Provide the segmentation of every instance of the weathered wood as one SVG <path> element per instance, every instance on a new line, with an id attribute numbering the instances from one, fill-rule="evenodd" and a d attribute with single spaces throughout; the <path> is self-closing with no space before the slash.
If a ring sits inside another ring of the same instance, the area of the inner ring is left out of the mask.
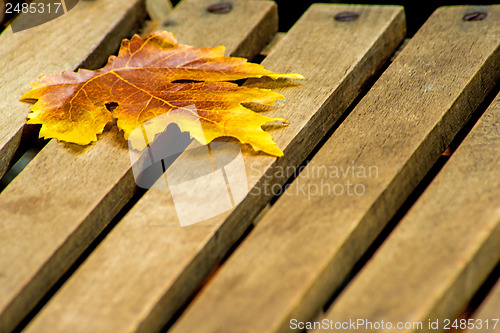
<path id="1" fill-rule="evenodd" d="M 500 6 L 487 7 L 489 15 L 485 21 L 466 22 L 461 19 L 470 7 L 451 7 L 437 10 L 404 49 L 340 126 L 226 262 L 173 327 L 172 332 L 281 332 L 294 331 L 290 319 L 308 320 L 323 306 L 344 280 L 357 261 L 436 160 L 500 76 L 500 20 L 496 19 L 500 13 Z M 357 294 L 352 311 L 362 313 L 361 301 L 369 303 L 368 294 Z M 417 258 L 431 261 L 436 252 L 449 250 L 444 246 Z M 437 272 L 438 265 L 419 278 L 424 281 Z M 366 279 L 366 287 L 378 291 L 372 280 Z M 485 198 L 494 198 L 498 190 L 492 190 Z M 457 183 L 463 179 L 463 174 L 448 182 Z M 390 275 L 383 275 L 380 279 L 390 282 Z M 397 269 L 390 255 L 386 260 Z M 491 237 L 486 248 L 494 246 Z M 400 288 L 402 283 L 390 288 Z"/>
<path id="2" fill-rule="evenodd" d="M 137 26 L 137 22 L 145 16 L 145 9 L 141 0 L 127 0 L 123 2 L 100 1 L 83 2 L 68 13 L 52 21 L 30 29 L 14 33 L 10 27 L 4 30 L 0 36 L 0 58 L 2 62 L 0 69 L 1 82 L 0 87 L 0 113 L 0 177 L 5 173 L 19 144 L 30 106 L 19 101 L 23 93 L 30 89 L 29 83 L 34 81 L 40 76 L 50 74 L 57 74 L 65 70 L 72 70 L 79 67 L 96 68 L 104 63 L 109 55 L 117 49 L 122 38 L 130 34 Z"/>
<path id="3" fill-rule="evenodd" d="M 278 28 L 278 15 L 277 10 L 268 10 L 263 13 L 262 9 L 269 8 L 277 5 L 272 1 L 260 1 L 260 6 L 256 6 L 256 1 L 240 1 L 233 2 L 232 10 L 228 13 L 224 14 L 210 13 L 205 10 L 208 6 L 218 2 L 211 0 L 190 0 L 188 1 L 183 1 L 175 7 L 175 11 L 170 14 L 161 27 L 163 29 L 173 32 L 180 42 L 197 47 L 216 46 L 223 45 L 226 46 L 226 55 L 230 54 L 236 56 L 245 57 L 251 59 L 260 52 L 274 36 Z M 244 17 L 247 21 L 260 19 L 260 24 L 245 29 L 237 28 L 235 25 L 234 17 Z M 204 33 L 202 37 L 199 30 L 184 28 L 192 25 L 210 27 L 210 33 Z M 229 48 L 228 45 L 233 45 L 226 42 L 222 45 L 221 41 L 227 41 L 233 43 L 237 43 L 236 49 Z M 240 29 L 239 34 L 235 33 L 234 29 Z"/>
<path id="4" fill-rule="evenodd" d="M 171 0 L 145 0 L 146 9 L 149 16 L 151 20 L 161 22 L 167 18 L 169 13 L 172 11 L 172 5 L 170 1 Z"/>
<path id="5" fill-rule="evenodd" d="M 499 312 L 500 306 L 500 282 L 497 282 L 486 298 L 477 310 L 472 317 L 475 327 L 474 329 L 469 329 L 465 332 L 470 333 L 474 332 L 487 333 L 496 333 L 500 332 L 500 316 Z"/>
<path id="6" fill-rule="evenodd" d="M 106 1 L 83 2 L 71 11 L 55 20 L 28 30 L 15 33 L 8 27 L 0 36 L 0 57 L 2 61 L 0 68 L 0 75 L 2 82 L 0 86 L 0 159 L 0 177 L 5 172 L 19 144 L 30 106 L 19 101 L 20 96 L 29 89 L 29 84 L 43 74 L 54 74 L 80 67 L 95 68 L 105 63 L 109 54 L 114 52 L 118 47 L 122 38 L 132 33 L 137 26 L 137 22 L 145 16 L 145 9 L 141 0 L 127 0 L 118 3 Z M 12 258 L 16 251 L 10 244 L 18 244 L 19 240 L 14 234 L 12 239 L 8 239 L 13 227 L 19 232 L 29 227 L 18 223 L 23 222 L 9 216 L 5 209 L 17 209 L 20 205 L 24 207 L 24 214 L 31 206 L 45 189 L 44 183 L 36 191 L 33 187 L 37 182 L 33 181 L 23 186 L 33 189 L 33 195 L 27 197 L 17 196 L 18 203 L 10 202 L 0 208 L 1 221 L 0 226 L 0 332 L 9 331 L 34 305 L 34 301 L 47 289 L 36 286 L 34 290 L 26 290 L 35 297 L 29 301 L 12 302 L 10 292 L 16 292 L 13 283 L 23 284 L 27 282 L 18 275 L 11 276 L 8 272 L 22 273 L 25 265 L 35 260 L 38 247 L 26 251 L 31 241 L 28 237 L 18 250 L 27 255 L 25 260 L 21 257 Z M 55 179 L 48 178 L 47 181 L 56 183 Z M 34 179 L 41 175 L 33 173 Z M 58 168 L 62 167 L 56 164 L 50 165 Z M 59 221 L 65 221 L 62 214 Z M 50 243 L 50 239 L 45 240 Z"/>
<path id="7" fill-rule="evenodd" d="M 98 142 L 87 147 L 65 144 L 52 140 L 25 169 L 0 195 L 0 276 L 0 331 L 7 331 L 15 325 L 57 280 L 132 196 L 136 188 L 131 169 L 127 146 L 122 134 L 114 128 L 101 135 Z M 245 56 L 257 53 L 261 43 L 266 44 L 275 32 L 277 15 L 276 5 L 271 2 L 255 1 L 235 2 L 234 12 L 226 14 L 233 19 L 223 19 L 233 28 L 220 35 L 219 41 L 214 38 L 209 42 L 216 45 L 225 44 L 230 53 Z M 219 16 L 213 14 L 195 24 L 186 18 L 193 16 L 206 17 L 205 7 L 209 1 L 198 1 L 185 4 L 181 3 L 172 13 L 180 22 L 171 30 L 184 32 L 178 35 L 183 43 L 203 45 L 207 35 L 217 35 L 221 29 L 217 22 Z M 254 40 L 250 30 L 262 37 L 264 41 L 242 48 L 240 44 Z M 100 4 L 97 12 L 103 12 L 104 17 L 111 15 Z M 125 11 L 127 3 L 121 3 L 114 11 Z M 241 4 L 247 10 L 244 15 L 237 9 Z M 89 15 L 89 23 L 101 16 Z M 184 21 L 178 11 L 183 12 L 186 17 Z"/>
<path id="8" fill-rule="evenodd" d="M 115 228 L 28 327 L 27 332 L 36 332 L 51 326 L 52 332 L 105 331 L 154 331 L 163 325 L 188 298 L 228 249 L 251 223 L 253 219 L 271 198 L 272 194 L 249 195 L 233 212 L 229 211 L 204 222 L 180 228 L 170 192 L 166 190 L 149 190 Z M 249 188 L 265 188 L 263 182 L 282 183 L 288 178 L 274 174 L 278 166 L 296 166 L 306 158 L 315 145 L 358 94 L 363 84 L 390 55 L 404 37 L 404 14 L 401 7 L 386 7 L 327 5 L 314 5 L 288 33 L 263 63 L 268 69 L 279 72 L 299 72 L 308 80 L 294 87 L 280 89 L 288 101 L 283 107 L 266 113 L 271 116 L 283 116 L 290 121 L 289 127 L 271 131 L 277 143 L 285 152 L 285 158 L 278 159 L 254 152 L 243 146 Z M 345 23 L 333 21 L 333 15 L 342 10 L 355 10 L 362 13 L 358 21 Z M 196 170 L 201 164 L 194 159 L 184 171 Z M 172 168 L 179 167 L 177 159 Z"/>
<path id="9" fill-rule="evenodd" d="M 433 181 L 370 261 L 335 302 L 327 313 L 326 318 L 342 321 L 357 318 L 364 318 L 373 322 L 422 322 L 422 329 L 402 329 L 398 332 L 429 331 L 428 323 L 439 319 L 439 328 L 443 330 L 444 319 L 452 320 L 447 329 L 452 329 L 453 320 L 465 307 L 500 259 L 500 208 L 498 202 L 500 195 L 500 179 L 497 174 L 500 167 L 500 94 L 495 100 Z M 500 15 L 500 5 L 489 15 Z M 498 318 L 500 307 L 496 307 L 496 314 L 493 318 Z M 496 31 L 500 31 L 500 24 L 496 23 Z"/>
<path id="10" fill-rule="evenodd" d="M 260 53 L 261 55 L 266 56 L 274 49 L 281 40 L 285 37 L 286 33 L 278 32 L 274 37 L 265 47 Z"/>

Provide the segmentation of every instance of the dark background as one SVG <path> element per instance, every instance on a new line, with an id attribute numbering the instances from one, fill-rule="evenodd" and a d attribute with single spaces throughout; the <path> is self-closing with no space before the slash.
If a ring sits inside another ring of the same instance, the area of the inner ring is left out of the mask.
<path id="1" fill-rule="evenodd" d="M 280 24 L 280 31 L 286 32 L 300 16 L 311 4 L 316 2 L 339 3 L 366 4 L 388 4 L 404 6 L 407 20 L 408 37 L 412 36 L 433 12 L 437 8 L 442 6 L 461 5 L 489 5 L 499 3 L 495 1 L 480 1 L 441 0 L 429 2 L 425 1 L 382 1 L 368 1 L 364 0 L 348 1 L 317 1 L 299 0 L 295 1 L 285 0 L 275 0 L 278 5 Z"/>
<path id="2" fill-rule="evenodd" d="M 312 3 L 336 3 L 359 4 L 372 4 L 400 5 L 405 7 L 408 33 L 406 37 L 411 37 L 420 27 L 433 12 L 437 8 L 442 6 L 461 5 L 489 5 L 499 3 L 498 1 L 493 1 L 489 0 L 481 1 L 449 0 L 425 1 L 400 1 L 396 0 L 392 1 L 386 1 L 382 0 L 378 1 L 368 0 L 345 1 L 333 0 L 314 1 L 308 0 L 274 0 L 278 5 L 280 26 L 279 24 L 279 31 L 284 32 L 288 31 L 290 28 L 307 9 Z M 214 3 L 223 2 L 231 2 L 231 0 L 214 0 Z M 171 0 L 174 7 L 180 0 Z"/>
<path id="3" fill-rule="evenodd" d="M 405 7 L 406 17 L 407 21 L 408 37 L 411 37 L 420 27 L 432 13 L 435 9 L 441 6 L 460 5 L 490 5 L 500 2 L 491 0 L 477 1 L 451 0 L 423 1 L 397 0 L 390 1 L 384 0 L 377 1 L 371 0 L 342 1 L 340 0 L 320 0 L 316 1 L 308 0 L 275 0 L 278 5 L 280 25 L 278 30 L 286 33 L 311 4 L 318 2 L 329 3 L 373 4 L 401 5 Z M 10 16 L 4 17 L 3 8 L 4 2 L 21 3 L 26 0 L 0 0 L 0 31 L 9 22 Z M 231 2 L 231 0 L 214 0 L 214 3 L 223 2 Z M 170 0 L 175 7 L 179 0 Z M 111 1 L 120 1 L 118 0 L 108 0 Z"/>

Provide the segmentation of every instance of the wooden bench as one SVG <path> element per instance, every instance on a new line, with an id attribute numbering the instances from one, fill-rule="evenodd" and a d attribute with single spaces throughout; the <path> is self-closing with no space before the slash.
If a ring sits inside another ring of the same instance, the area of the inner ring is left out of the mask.
<path id="1" fill-rule="evenodd" d="M 401 322 L 398 332 L 442 331 L 448 328 L 487 332 L 500 331 L 500 281 L 488 292 L 498 273 L 500 249 L 500 95 L 496 96 L 500 79 L 500 6 L 456 6 L 439 8 L 404 46 L 405 16 L 402 6 L 314 4 L 287 33 L 277 35 L 277 7 L 272 1 L 235 1 L 228 13 L 211 13 L 206 8 L 214 2 L 182 0 L 159 28 L 172 31 L 181 43 L 198 47 L 225 45 L 227 54 L 252 58 L 261 54 L 266 68 L 279 73 L 301 72 L 307 80 L 292 87 L 275 88 L 286 97 L 286 102 L 265 115 L 288 118 L 290 126 L 269 130 L 284 153 L 281 159 L 254 152 L 241 144 L 249 191 L 243 201 L 232 209 L 200 223 L 180 227 L 170 190 L 140 190 L 136 187 L 126 141 L 116 127 L 109 127 L 94 144 L 83 147 L 50 140 L 0 194 L 0 331 L 51 332 L 219 332 L 242 333 L 318 331 L 388 332 Z M 77 68 L 99 68 L 117 48 L 122 38 L 131 37 L 147 16 L 141 0 L 105 1 L 81 1 L 74 9 L 54 21 L 14 34 L 8 27 L 0 36 L 0 96 L 0 176 L 7 172 L 30 143 L 28 139 L 37 128 L 24 125 L 29 107 L 18 100 L 36 77 Z M 365 326 L 344 328 L 341 324 L 364 319 Z M 481 305 L 473 303 L 481 289 L 488 294 Z M 451 146 L 452 156 L 441 156 Z M 201 162 L 192 159 L 193 169 Z M 437 321 L 438 329 L 428 326 Z"/>

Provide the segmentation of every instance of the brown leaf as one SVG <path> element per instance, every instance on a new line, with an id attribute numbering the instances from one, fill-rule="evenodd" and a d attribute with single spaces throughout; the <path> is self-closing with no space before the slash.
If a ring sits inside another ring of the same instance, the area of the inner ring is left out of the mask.
<path id="1" fill-rule="evenodd" d="M 271 106 L 276 100 L 284 99 L 282 95 L 266 89 L 242 87 L 228 81 L 266 76 L 273 78 L 304 78 L 297 74 L 279 74 L 268 71 L 261 65 L 249 63 L 244 58 L 224 57 L 224 47 L 194 49 L 190 46 L 178 44 L 171 32 L 156 32 L 145 38 L 135 36 L 130 40 L 123 40 L 118 56 L 111 56 L 106 66 L 96 71 L 82 70 L 76 72 L 64 72 L 60 75 L 46 76 L 31 84 L 32 89 L 23 95 L 21 99 L 30 101 L 37 100 L 28 117 L 29 124 L 43 124 L 39 135 L 84 145 L 97 140 L 97 134 L 102 133 L 105 125 L 116 117 L 118 127 L 125 132 L 125 140 L 136 129 L 148 121 L 153 123 L 155 133 L 161 132 L 171 123 L 176 123 L 182 131 L 189 131 L 192 137 L 205 145 L 220 136 L 230 136 L 269 154 L 279 156 L 283 154 L 269 134 L 262 130 L 261 126 L 272 121 L 287 122 L 283 119 L 263 116 L 244 107 L 241 103 L 258 103 Z M 130 139 L 135 147 L 141 149 L 141 140 Z M 117 107 L 110 112 L 105 106 L 110 103 L 116 103 Z M 155 125 L 153 119 L 161 119 Z"/>

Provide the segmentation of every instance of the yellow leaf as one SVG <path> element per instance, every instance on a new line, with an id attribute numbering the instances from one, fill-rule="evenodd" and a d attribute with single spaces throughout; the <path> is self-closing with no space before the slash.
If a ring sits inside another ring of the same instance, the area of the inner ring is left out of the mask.
<path id="1" fill-rule="evenodd" d="M 131 132 L 144 123 L 167 113 L 155 130 L 158 134 L 170 123 L 176 123 L 182 131 L 189 131 L 192 137 L 204 144 L 223 136 L 229 136 L 251 145 L 255 150 L 278 156 L 283 155 L 269 134 L 262 130 L 261 126 L 273 121 L 287 122 L 283 119 L 266 117 L 244 107 L 241 103 L 255 103 L 270 105 L 284 96 L 267 89 L 243 87 L 229 81 L 266 76 L 273 78 L 286 78 L 303 79 L 300 74 L 278 74 L 267 70 L 259 64 L 248 63 L 246 59 L 224 56 L 224 47 L 206 48 L 197 49 L 190 46 L 178 44 L 171 32 L 156 32 L 145 38 L 135 36 L 130 40 L 123 40 L 118 56 L 111 56 L 106 66 L 96 71 L 82 70 L 76 72 L 64 72 L 60 75 L 46 76 L 31 84 L 32 89 L 21 97 L 25 101 L 37 100 L 28 116 L 28 124 L 42 124 L 40 136 L 84 145 L 97 140 L 97 134 L 101 134 L 106 124 L 116 118 L 118 127 L 123 131 L 126 140 Z M 116 107 L 110 112 L 106 106 L 116 102 Z M 134 143 L 141 140 L 130 140 Z"/>

